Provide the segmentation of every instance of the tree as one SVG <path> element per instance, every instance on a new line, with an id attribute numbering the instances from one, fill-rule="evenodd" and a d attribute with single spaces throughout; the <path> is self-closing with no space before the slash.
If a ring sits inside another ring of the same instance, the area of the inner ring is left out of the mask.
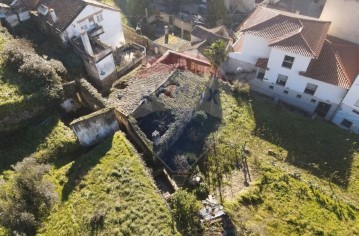
<path id="1" fill-rule="evenodd" d="M 132 25 L 136 26 L 137 22 L 141 21 L 145 16 L 145 10 L 148 6 L 149 2 L 149 0 L 131 0 L 127 2 L 128 16 L 129 17 L 132 24 Z"/>
<path id="2" fill-rule="evenodd" d="M 223 40 L 219 40 L 214 43 L 207 49 L 204 51 L 204 55 L 207 57 L 214 68 L 215 70 L 215 74 L 217 74 L 217 71 L 218 69 L 227 58 L 226 44 L 225 43 Z"/>
<path id="3" fill-rule="evenodd" d="M 45 164 L 39 164 L 35 158 L 29 157 L 16 164 L 14 176 L 7 184 L 2 184 L 0 192 L 0 225 L 8 229 L 11 233 L 18 234 L 35 235 L 37 229 L 41 224 L 42 219 L 47 216 L 52 207 L 57 200 L 57 195 L 54 190 L 54 187 L 52 183 L 44 179 L 44 175 L 50 170 L 50 166 Z"/>
<path id="4" fill-rule="evenodd" d="M 200 222 L 198 213 L 201 207 L 200 202 L 196 199 L 195 195 L 184 190 L 178 190 L 171 198 L 170 204 L 173 212 L 174 218 L 176 220 L 177 226 L 180 232 L 184 235 L 201 235 L 202 229 Z"/>
<path id="5" fill-rule="evenodd" d="M 207 3 L 207 20 L 210 27 L 215 27 L 221 24 L 223 24 L 226 18 L 226 12 L 227 14 L 226 8 L 224 2 L 224 0 L 208 0 Z"/>

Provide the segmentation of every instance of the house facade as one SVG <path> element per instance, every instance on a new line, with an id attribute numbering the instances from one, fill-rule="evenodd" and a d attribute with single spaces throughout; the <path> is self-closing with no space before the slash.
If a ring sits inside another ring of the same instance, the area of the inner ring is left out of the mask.
<path id="1" fill-rule="evenodd" d="M 83 59 L 85 67 L 89 75 L 99 87 L 105 87 L 116 79 L 116 67 L 113 52 L 125 44 L 125 42 L 119 10 L 93 0 L 64 0 L 60 1 L 54 0 L 38 0 L 34 5 L 31 12 L 31 17 L 43 32 L 49 35 L 52 35 L 54 39 L 64 45 L 71 45 L 79 56 Z"/>
<path id="2" fill-rule="evenodd" d="M 252 71 L 254 76 L 250 81 L 251 90 L 273 97 L 277 101 L 281 101 L 300 108 L 308 113 L 334 122 L 343 128 L 347 128 L 354 132 L 359 133 L 356 122 L 359 126 L 357 115 L 354 111 L 356 102 L 355 95 L 357 91 L 355 82 L 359 71 L 359 46 L 355 44 L 327 35 L 330 26 L 330 22 L 263 7 L 259 7 L 247 19 L 240 28 L 240 39 L 233 45 L 234 51 L 229 54 L 229 67 L 231 72 L 246 71 Z M 344 113 L 351 116 L 345 122 Z"/>

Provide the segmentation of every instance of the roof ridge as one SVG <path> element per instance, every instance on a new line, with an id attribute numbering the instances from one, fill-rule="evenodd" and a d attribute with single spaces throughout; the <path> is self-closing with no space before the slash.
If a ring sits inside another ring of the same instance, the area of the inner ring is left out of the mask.
<path id="1" fill-rule="evenodd" d="M 240 31 L 244 31 L 249 30 L 254 27 L 266 22 L 267 21 L 272 20 L 277 17 L 281 15 L 277 14 L 273 16 L 268 18 L 269 19 L 264 19 L 261 21 L 249 27 L 245 27 L 245 25 L 243 25 L 247 22 L 245 21 L 242 26 L 244 26 L 244 29 L 240 29 Z M 249 19 L 251 16 L 250 14 Z"/>
<path id="2" fill-rule="evenodd" d="M 297 28 L 299 29 L 294 30 L 283 35 L 281 35 L 269 41 L 268 45 L 270 46 L 270 45 L 280 42 L 284 40 L 292 37 L 296 35 L 301 33 L 302 28 Z"/>
<path id="3" fill-rule="evenodd" d="M 312 55 L 313 55 L 317 58 L 319 57 L 319 53 L 318 56 L 311 47 L 308 42 L 303 35 L 302 32 L 304 28 L 304 26 L 302 22 L 302 19 L 298 19 L 300 24 L 301 24 L 302 28 L 301 29 L 300 35 L 303 40 L 305 43 L 305 44 L 310 51 Z"/>
<path id="4" fill-rule="evenodd" d="M 335 59 L 337 62 L 340 68 L 344 74 L 345 76 L 345 78 L 350 85 L 350 79 L 348 74 L 344 66 L 343 65 L 342 60 L 338 52 L 336 51 L 338 50 L 334 50 L 332 46 L 333 43 L 330 41 L 326 39 L 327 43 L 328 42 L 330 50 L 332 51 L 335 57 Z"/>
<path id="5" fill-rule="evenodd" d="M 269 8 L 265 6 L 257 6 L 259 7 L 266 10 L 270 11 L 279 15 L 280 15 L 293 18 L 300 19 L 308 20 L 312 21 L 321 22 L 330 22 L 332 21 L 321 20 L 323 19 L 308 16 L 299 14 L 292 12 L 282 10 L 271 8 Z"/>

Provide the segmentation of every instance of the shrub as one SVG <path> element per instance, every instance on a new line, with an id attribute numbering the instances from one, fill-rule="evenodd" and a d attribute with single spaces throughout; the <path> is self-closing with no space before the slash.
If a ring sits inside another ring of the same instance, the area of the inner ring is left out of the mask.
<path id="1" fill-rule="evenodd" d="M 184 190 L 178 190 L 172 197 L 170 202 L 174 217 L 175 221 L 176 221 L 178 230 L 184 235 L 200 235 L 203 230 L 200 223 L 198 213 L 201 207 L 200 203 L 193 194 L 188 192 Z"/>
<path id="2" fill-rule="evenodd" d="M 3 50 L 1 54 L 3 60 L 6 65 L 12 68 L 17 69 L 22 65 L 24 61 L 22 60 L 29 55 L 34 54 L 35 52 L 30 42 L 24 39 L 13 39 L 6 43 Z"/>
<path id="3" fill-rule="evenodd" d="M 38 89 L 37 92 L 44 96 L 45 100 L 50 104 L 59 102 L 63 96 L 63 92 L 60 75 L 62 76 L 68 73 L 60 61 L 52 60 L 48 61 L 36 54 L 32 46 L 28 41 L 21 39 L 11 39 L 5 46 L 2 55 L 5 64 L 11 68 L 15 69 L 26 78 L 33 81 L 35 85 Z"/>
<path id="4" fill-rule="evenodd" d="M 11 181 L 10 185 L 3 185 L 0 191 L 0 225 L 8 229 L 15 234 L 35 235 L 37 229 L 41 224 L 41 220 L 48 215 L 49 211 L 57 200 L 57 196 L 54 190 L 53 184 L 48 181 L 44 180 L 44 175 L 50 170 L 50 165 L 40 164 L 34 158 L 30 157 L 25 159 L 14 166 L 15 173 L 14 177 Z"/>

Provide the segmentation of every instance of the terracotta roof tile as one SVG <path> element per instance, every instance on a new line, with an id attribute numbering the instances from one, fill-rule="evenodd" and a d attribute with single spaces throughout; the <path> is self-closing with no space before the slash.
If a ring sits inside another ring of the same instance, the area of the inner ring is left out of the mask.
<path id="1" fill-rule="evenodd" d="M 158 39 L 157 39 L 153 42 L 158 45 L 162 46 L 170 50 L 176 51 L 180 51 L 191 46 L 190 42 L 186 40 L 170 34 L 169 37 L 168 42 L 169 43 L 165 44 L 165 35 L 164 35 Z"/>
<path id="2" fill-rule="evenodd" d="M 53 25 L 62 32 L 66 29 L 81 12 L 87 5 L 92 5 L 108 9 L 115 11 L 119 10 L 110 6 L 91 0 L 35 0 L 30 0 L 38 3 L 31 9 L 36 10 L 42 4 L 50 9 L 54 9 L 57 16 L 58 21 Z M 48 21 L 52 23 L 49 13 L 45 18 Z"/>
<path id="3" fill-rule="evenodd" d="M 240 31 L 262 37 L 268 40 L 268 45 L 272 47 L 308 57 L 318 58 L 330 25 L 330 22 L 323 21 L 316 18 L 309 17 L 283 11 L 276 10 L 263 7 L 258 7 L 246 21 L 241 26 Z"/>
<path id="4" fill-rule="evenodd" d="M 213 32 L 209 29 L 205 28 L 206 27 L 196 25 L 193 29 L 191 33 L 191 43 L 194 44 L 199 43 L 197 42 L 205 41 L 210 45 L 219 40 L 223 40 L 227 45 L 230 41 L 230 39 L 226 37 L 221 36 L 220 34 L 215 33 L 213 33 L 217 31 L 219 31 L 223 28 L 216 28 L 212 29 L 215 31 Z"/>
<path id="5" fill-rule="evenodd" d="M 331 36 L 328 36 L 325 42 L 319 57 L 320 58 L 312 60 L 306 72 L 301 72 L 301 75 L 311 78 L 338 86 L 346 89 L 350 88 L 359 73 L 359 45 L 354 44 Z"/>
<path id="6" fill-rule="evenodd" d="M 263 69 L 267 69 L 268 62 L 269 58 L 259 58 L 256 63 L 255 66 Z"/>
<path id="7" fill-rule="evenodd" d="M 123 89 L 114 89 L 114 92 L 110 94 L 109 101 L 121 112 L 125 115 L 130 115 L 141 103 L 144 97 L 151 95 L 155 91 L 164 83 L 168 80 L 168 78 L 174 70 L 172 67 L 164 64 L 158 63 L 149 68 L 142 68 L 129 75 L 126 87 Z"/>

